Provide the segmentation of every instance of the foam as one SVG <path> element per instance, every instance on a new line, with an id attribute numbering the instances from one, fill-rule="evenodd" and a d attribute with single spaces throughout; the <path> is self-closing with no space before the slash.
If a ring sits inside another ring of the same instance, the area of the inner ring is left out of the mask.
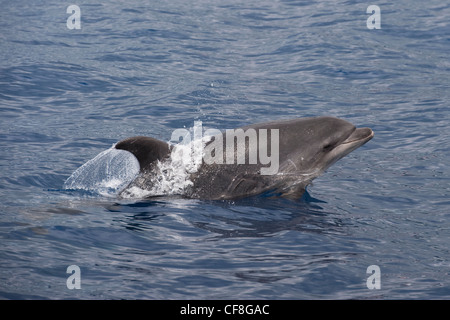
<path id="1" fill-rule="evenodd" d="M 151 174 L 147 173 L 141 173 L 129 187 L 121 193 L 121 197 L 126 198 L 142 198 L 156 196 L 179 195 L 183 195 L 188 187 L 192 185 L 191 176 L 193 173 L 197 172 L 202 162 L 204 144 L 211 139 L 205 136 L 202 140 L 195 140 L 186 144 L 178 144 L 174 145 L 169 159 L 162 162 L 158 161 L 154 170 Z"/>
<path id="2" fill-rule="evenodd" d="M 212 137 L 206 136 L 202 138 L 184 143 L 174 144 L 169 159 L 162 161 L 157 161 L 155 168 L 150 172 L 141 173 L 139 163 L 133 154 L 127 151 L 115 149 L 114 145 L 87 162 L 75 171 L 64 183 L 64 189 L 86 190 L 104 196 L 118 196 L 129 199 L 150 197 L 154 196 L 183 195 L 188 187 L 192 185 L 191 175 L 199 170 L 202 163 L 204 146 Z"/>

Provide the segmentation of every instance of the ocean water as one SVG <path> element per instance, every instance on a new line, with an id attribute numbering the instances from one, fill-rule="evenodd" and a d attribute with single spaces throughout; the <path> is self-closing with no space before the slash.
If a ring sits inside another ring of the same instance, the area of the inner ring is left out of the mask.
<path id="1" fill-rule="evenodd" d="M 446 1 L 404 1 L 368 3 L 356 1 L 181 1 L 78 1 L 81 29 L 74 29 L 66 1 L 1 1 L 0 22 L 0 299 L 450 299 L 450 171 L 449 167 L 450 71 L 450 4 Z M 146 199 L 128 199 L 63 189 L 64 182 L 76 169 L 121 139 L 141 134 L 167 141 L 176 128 L 191 128 L 197 120 L 208 128 L 229 129 L 258 122 L 329 114 L 375 130 L 374 139 L 341 160 L 308 187 L 308 193 L 298 201 L 259 196 L 235 201 L 207 201 L 168 196 Z M 368 29 L 369 4 L 379 5 L 381 29 Z M 380 269 L 373 274 L 367 268 L 374 265 Z M 74 265 L 80 268 L 72 274 L 69 267 Z"/>

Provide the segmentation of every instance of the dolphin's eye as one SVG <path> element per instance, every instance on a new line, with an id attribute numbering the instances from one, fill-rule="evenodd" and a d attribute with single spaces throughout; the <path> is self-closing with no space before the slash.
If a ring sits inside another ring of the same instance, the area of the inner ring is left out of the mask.
<path id="1" fill-rule="evenodd" d="M 326 144 L 323 148 L 324 151 L 328 151 L 332 149 L 333 145 L 331 143 L 327 143 L 329 144 Z"/>

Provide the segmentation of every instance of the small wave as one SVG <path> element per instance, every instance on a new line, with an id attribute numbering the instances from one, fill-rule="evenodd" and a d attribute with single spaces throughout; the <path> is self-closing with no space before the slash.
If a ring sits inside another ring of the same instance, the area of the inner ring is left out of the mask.
<path id="1" fill-rule="evenodd" d="M 87 162 L 75 171 L 65 182 L 63 188 L 69 190 L 81 190 L 94 192 L 104 196 L 109 196 L 116 195 L 134 180 L 138 174 L 140 169 L 137 159 L 130 153 L 126 151 L 113 148 L 113 147 L 102 152 L 92 159 Z"/>
<path id="2" fill-rule="evenodd" d="M 150 172 L 140 172 L 140 164 L 134 155 L 128 151 L 115 149 L 114 146 L 102 152 L 92 159 L 88 161 L 75 171 L 65 182 L 63 186 L 64 190 L 79 190 L 97 194 L 103 196 L 116 196 L 129 199 L 162 196 L 183 195 L 188 187 L 192 185 L 191 174 L 197 172 L 202 162 L 204 145 L 210 140 L 211 136 L 206 136 L 201 139 L 173 145 L 170 157 L 162 161 L 158 161 Z"/>

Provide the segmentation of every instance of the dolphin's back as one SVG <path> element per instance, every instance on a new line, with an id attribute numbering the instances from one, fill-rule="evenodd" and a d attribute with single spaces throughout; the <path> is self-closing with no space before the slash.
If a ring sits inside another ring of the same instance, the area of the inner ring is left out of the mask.
<path id="1" fill-rule="evenodd" d="M 131 152 L 137 159 L 140 165 L 141 171 L 145 171 L 150 169 L 154 163 L 158 160 L 162 160 L 170 155 L 170 148 L 169 144 L 154 138 L 150 137 L 141 136 L 131 137 L 121 141 L 116 144 L 114 148 L 124 150 Z"/>

